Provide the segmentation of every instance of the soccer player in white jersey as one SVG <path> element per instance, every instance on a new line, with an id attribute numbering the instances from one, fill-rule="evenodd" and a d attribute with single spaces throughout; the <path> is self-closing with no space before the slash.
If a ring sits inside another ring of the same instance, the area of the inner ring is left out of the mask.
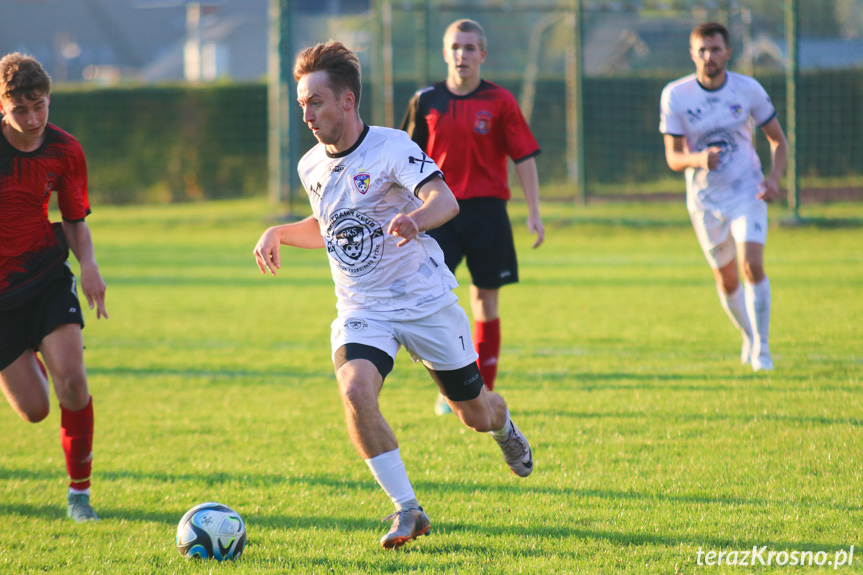
<path id="1" fill-rule="evenodd" d="M 764 270 L 764 248 L 767 232 L 767 203 L 778 197 L 780 181 L 786 167 L 787 141 L 767 93 L 754 78 L 725 70 L 731 55 L 728 32 L 720 23 L 706 23 L 695 27 L 690 36 L 690 52 L 697 72 L 668 84 L 662 91 L 660 130 L 664 135 L 666 159 L 671 170 L 685 171 L 688 209 L 698 240 L 714 274 L 721 304 L 733 324 L 742 334 L 741 363 L 750 363 L 755 371 L 774 369 L 768 343 L 771 302 L 770 284 Z M 753 145 L 749 118 L 762 130 L 771 146 L 771 169 L 766 178 Z M 738 257 L 742 265 L 743 289 L 739 282 Z"/>
<path id="2" fill-rule="evenodd" d="M 333 41 L 303 50 L 293 66 L 305 122 L 320 142 L 299 161 L 299 173 L 311 203 L 313 215 L 299 222 L 272 227 L 266 230 L 253 250 L 260 270 L 275 275 L 281 264 L 280 245 L 304 248 L 326 248 L 336 289 L 338 317 L 332 324 L 332 358 L 344 408 L 349 437 L 385 493 L 392 499 L 397 511 L 384 519 L 394 521 L 391 529 L 380 541 L 383 548 L 394 549 L 430 531 L 430 520 L 419 504 L 402 461 L 395 435 L 378 408 L 378 396 L 401 345 L 424 365 L 465 426 L 479 432 L 489 432 L 499 445 L 511 470 L 522 478 L 532 473 L 533 459 L 527 440 L 511 420 L 504 398 L 484 387 L 471 341 L 470 324 L 453 291 L 458 283 L 445 265 L 441 248 L 425 232 L 451 219 L 459 207 L 436 164 L 402 131 L 365 125 L 359 115 L 361 72 L 356 55 L 341 44 Z"/>

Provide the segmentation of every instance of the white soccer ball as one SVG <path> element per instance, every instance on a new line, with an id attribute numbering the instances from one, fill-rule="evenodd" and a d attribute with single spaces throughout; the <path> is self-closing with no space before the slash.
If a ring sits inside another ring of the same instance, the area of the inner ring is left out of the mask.
<path id="1" fill-rule="evenodd" d="M 245 523 L 238 513 L 226 506 L 215 502 L 208 502 L 196 506 L 185 513 L 178 525 L 176 537 L 176 544 L 180 554 L 187 558 L 215 559 L 219 561 L 240 559 L 246 540 Z"/>

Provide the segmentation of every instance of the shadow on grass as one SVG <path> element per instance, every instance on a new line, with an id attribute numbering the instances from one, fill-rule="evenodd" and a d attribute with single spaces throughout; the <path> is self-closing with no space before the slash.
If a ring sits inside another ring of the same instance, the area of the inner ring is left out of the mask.
<path id="1" fill-rule="evenodd" d="M 214 379 L 225 379 L 252 378 L 265 379 L 270 382 L 284 385 L 285 379 L 296 378 L 320 378 L 330 375 L 323 369 L 314 369 L 295 371 L 242 370 L 219 369 L 215 370 L 195 369 L 134 368 L 124 367 L 88 367 L 87 372 L 89 376 L 130 376 L 146 378 L 151 377 L 164 377 L 179 376 L 191 378 Z M 260 381 L 255 383 L 260 386 Z"/>
<path id="2" fill-rule="evenodd" d="M 619 227 L 638 229 L 669 228 L 675 228 L 682 229 L 691 228 L 690 220 L 678 219 L 653 219 L 649 216 L 640 217 L 598 216 L 585 215 L 580 217 L 562 218 L 552 218 L 546 226 L 552 228 L 571 228 L 577 226 L 589 225 Z M 522 218 L 514 217 L 512 221 L 514 226 L 525 223 L 527 218 Z"/>
<path id="3" fill-rule="evenodd" d="M 292 286 L 325 286 L 332 287 L 333 283 L 331 277 L 319 278 L 313 278 L 293 276 L 289 276 L 277 283 L 261 283 L 273 278 L 254 277 L 252 274 L 248 279 L 243 278 L 207 277 L 153 276 L 113 277 L 107 275 L 106 280 L 113 286 L 188 286 L 217 287 L 221 288 L 228 287 L 247 287 L 281 289 Z"/>
<path id="4" fill-rule="evenodd" d="M 816 217 L 804 217 L 796 219 L 792 218 L 787 218 L 779 220 L 779 225 L 783 227 L 809 227 L 819 229 L 856 229 L 863 228 L 863 219 L 853 218 L 838 218 Z"/>
<path id="5" fill-rule="evenodd" d="M 811 426 L 815 425 L 832 426 L 842 426 L 846 425 L 856 427 L 863 425 L 863 420 L 856 418 L 837 418 L 822 416 L 797 416 L 772 414 L 714 414 L 681 414 L 667 413 L 653 414 L 634 412 L 584 412 L 553 410 L 518 410 L 518 415 L 550 418 L 561 417 L 577 419 L 628 419 L 673 421 L 684 422 L 728 422 L 751 423 L 767 421 Z"/>
<path id="6" fill-rule="evenodd" d="M 539 498 L 596 498 L 621 501 L 633 500 L 637 501 L 679 503 L 707 505 L 752 506 L 760 509 L 772 506 L 833 509 L 844 512 L 855 512 L 863 510 L 861 505 L 837 503 L 833 501 L 787 501 L 754 497 L 747 498 L 693 494 L 674 495 L 662 493 L 550 486 L 527 485 L 523 482 L 492 483 L 415 480 L 413 484 L 416 490 L 423 493 L 435 493 L 443 499 L 454 493 L 469 495 L 485 492 L 507 493 L 516 496 L 535 496 Z M 371 477 L 367 480 L 358 480 L 334 475 L 314 475 L 286 476 L 274 474 L 256 474 L 229 472 L 194 472 L 174 474 L 155 472 L 116 470 L 105 470 L 94 475 L 97 482 L 110 482 L 188 484 L 222 488 L 232 484 L 247 488 L 262 488 L 282 486 L 295 486 L 332 489 L 337 493 L 345 490 L 361 492 L 369 496 L 378 493 L 378 487 Z M 0 480 L 54 481 L 61 477 L 61 473 L 47 470 L 11 469 L 0 467 Z M 164 514 L 157 513 L 152 515 L 139 515 L 149 520 L 164 521 Z M 6 507 L 0 502 L 0 513 Z M 169 517 L 169 523 L 177 518 Z"/>
<path id="7" fill-rule="evenodd" d="M 512 558 L 547 557 L 549 550 L 537 539 L 564 540 L 606 541 L 618 547 L 647 546 L 678 548 L 682 545 L 704 547 L 710 550 L 726 549 L 749 550 L 765 546 L 770 550 L 824 551 L 830 553 L 848 549 L 850 542 L 824 542 L 771 539 L 750 539 L 692 533 L 680 534 L 665 534 L 603 530 L 573 526 L 572 517 L 561 516 L 558 526 L 502 526 L 483 521 L 468 522 L 437 520 L 432 516 L 432 539 L 422 538 L 400 551 L 436 555 L 464 554 L 470 557 L 478 555 L 487 558 L 503 555 Z M 355 531 L 357 536 L 369 539 L 369 545 L 377 545 L 376 538 L 387 529 L 378 519 L 349 519 L 311 513 L 302 515 L 242 513 L 249 528 L 249 551 L 255 548 L 254 530 L 319 531 L 341 532 L 350 538 Z M 173 527 L 177 520 L 176 513 L 115 509 L 100 509 L 101 521 L 142 521 L 158 523 Z M 53 521 L 66 519 L 61 508 L 18 504 L 0 504 L 0 513 L 7 515 L 20 515 Z M 469 535 L 474 533 L 479 541 L 491 538 L 506 538 L 525 542 L 502 548 L 499 544 L 487 545 L 480 543 L 465 544 L 449 542 L 437 545 L 434 534 L 452 534 Z M 319 557 L 315 563 L 356 567 L 366 566 L 372 571 L 381 569 L 380 561 L 365 562 L 354 559 L 335 561 L 328 557 Z M 555 557 L 574 559 L 585 552 L 567 551 L 555 546 Z M 256 554 L 255 563 L 284 565 L 278 557 L 264 558 Z"/>
<path id="8" fill-rule="evenodd" d="M 701 372 L 685 373 L 648 373 L 626 372 L 591 373 L 573 371 L 529 371 L 526 378 L 531 378 L 537 382 L 550 381 L 565 381 L 571 391 L 628 390 L 711 391 L 748 391 L 788 393 L 792 392 L 831 391 L 855 394 L 863 394 L 863 388 L 853 385 L 843 386 L 835 385 L 812 387 L 812 376 L 808 375 L 753 373 L 747 368 L 742 368 L 739 375 L 726 373 L 714 374 Z M 533 389 L 537 386 L 523 383 L 509 385 L 509 389 Z M 799 387 L 788 387 L 787 382 L 800 382 L 806 384 Z M 621 383 L 628 381 L 637 382 L 632 385 Z M 509 371 L 502 371 L 501 375 L 507 375 Z M 701 383 L 714 381 L 719 383 Z M 690 382 L 679 384 L 675 382 Z"/>

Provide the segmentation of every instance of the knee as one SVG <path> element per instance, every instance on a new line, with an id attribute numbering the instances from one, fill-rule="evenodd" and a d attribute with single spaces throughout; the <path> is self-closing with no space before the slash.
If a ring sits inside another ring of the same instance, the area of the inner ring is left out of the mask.
<path id="1" fill-rule="evenodd" d="M 352 407 L 355 411 L 367 405 L 372 397 L 367 386 L 357 379 L 350 378 L 343 381 L 339 381 L 340 396 L 344 405 Z"/>
<path id="2" fill-rule="evenodd" d="M 74 411 L 85 408 L 89 398 L 89 393 L 86 375 L 82 372 L 73 372 L 75 373 L 63 374 L 58 376 L 54 376 L 54 384 L 58 399 L 65 407 Z"/>
<path id="3" fill-rule="evenodd" d="M 46 419 L 50 412 L 50 405 L 46 403 L 41 403 L 36 405 L 21 407 L 18 411 L 19 416 L 25 421 L 29 423 L 38 423 Z"/>

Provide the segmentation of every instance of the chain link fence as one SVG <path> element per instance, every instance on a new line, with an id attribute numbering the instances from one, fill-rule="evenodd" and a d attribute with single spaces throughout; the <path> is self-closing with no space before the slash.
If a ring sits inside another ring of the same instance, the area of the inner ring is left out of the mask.
<path id="1" fill-rule="evenodd" d="M 712 19 L 728 25 L 732 38 L 731 69 L 755 76 L 771 95 L 783 127 L 796 144 L 795 163 L 798 187 L 801 205 L 827 198 L 860 200 L 863 195 L 863 110 L 863 0 L 462 0 L 221 0 L 212 3 L 181 0 L 1 0 L 0 49 L 27 51 L 52 64 L 58 95 L 52 102 L 52 120 L 79 136 L 88 154 L 93 195 L 105 202 L 171 201 L 265 193 L 271 179 L 266 148 L 286 139 L 279 122 L 268 103 L 267 62 L 278 54 L 290 64 L 300 48 L 335 38 L 357 51 L 364 69 L 363 118 L 371 123 L 398 127 L 413 91 L 446 77 L 441 38 L 448 23 L 459 18 L 475 18 L 487 30 L 488 52 L 482 75 L 514 92 L 544 152 L 537 159 L 544 199 L 650 198 L 683 194 L 683 177 L 666 167 L 662 137 L 658 131 L 660 91 L 667 82 L 695 71 L 688 52 L 689 31 L 698 23 Z M 284 169 L 293 172 L 300 155 L 315 142 L 304 126 L 292 93 L 281 94 L 292 124 L 290 154 L 281 158 Z M 183 58 L 189 56 L 187 8 L 199 3 L 198 56 L 205 59 L 193 84 L 182 79 Z M 49 15 L 57 14 L 62 26 L 48 38 Z M 764 164 L 770 161 L 764 137 L 755 137 Z M 29 21 L 39 21 L 45 35 L 24 29 Z M 180 40 L 171 43 L 160 13 Z M 157 73 L 176 68 L 180 76 L 172 79 Z M 134 11 L 136 3 L 168 7 Z M 796 60 L 797 72 L 789 83 L 787 69 Z M 786 31 L 796 23 L 797 34 L 790 42 Z M 90 38 L 101 29 L 107 41 Z M 301 194 L 294 184 L 286 197 Z M 123 54 L 135 56 L 122 65 Z M 47 6 L 46 17 L 35 13 Z"/>

